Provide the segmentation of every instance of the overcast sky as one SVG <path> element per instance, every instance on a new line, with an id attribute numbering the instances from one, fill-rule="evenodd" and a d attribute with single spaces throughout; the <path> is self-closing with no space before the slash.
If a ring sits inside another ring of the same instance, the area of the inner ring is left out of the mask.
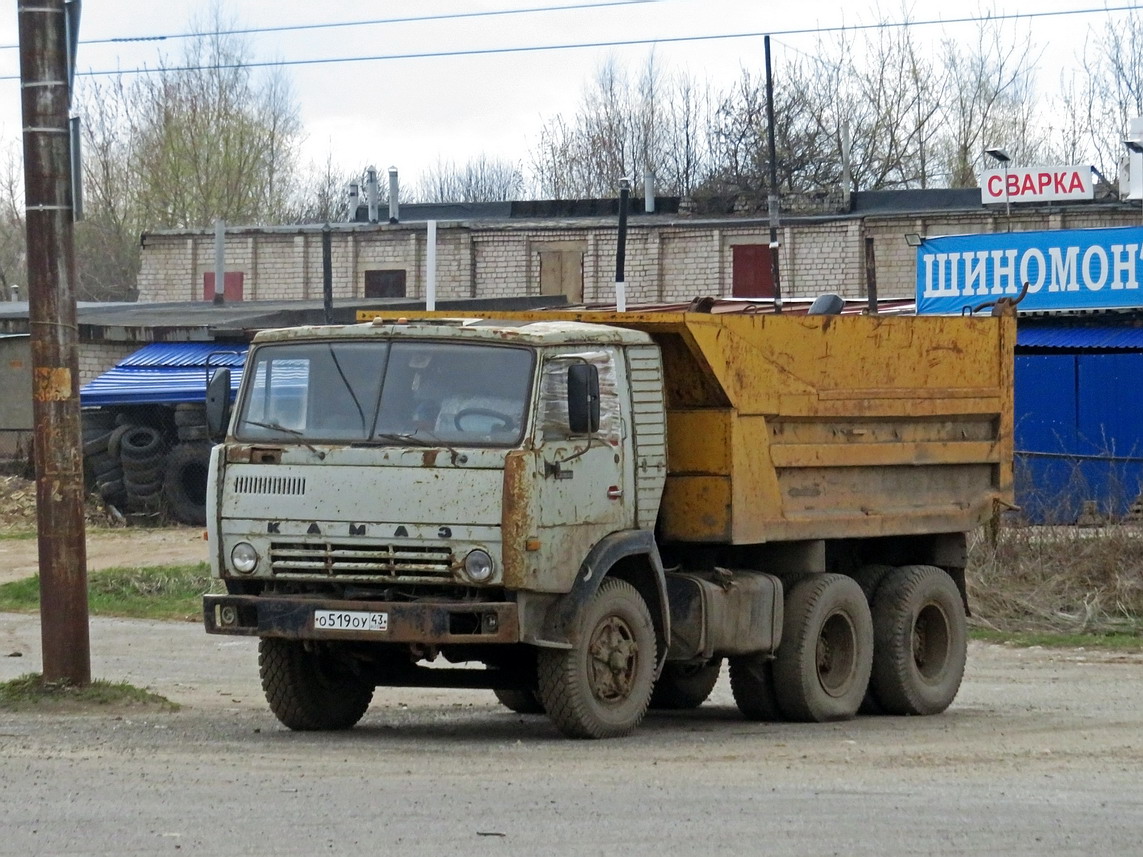
<path id="1" fill-rule="evenodd" d="M 320 0 L 223 0 L 223 10 L 244 28 L 262 29 L 466 13 L 573 6 L 565 10 L 314 29 L 263 31 L 247 35 L 251 61 L 303 61 L 659 39 L 654 54 L 666 69 L 684 69 L 720 88 L 731 84 L 743 66 L 762 72 L 764 32 L 772 32 L 775 61 L 782 51 L 813 51 L 816 36 L 785 31 L 903 19 L 899 4 L 883 1 L 880 12 L 858 0 L 647 0 L 599 5 L 604 0 Z M 306 131 L 305 159 L 320 163 L 331 152 L 335 163 L 349 170 L 396 165 L 410 181 L 440 157 L 461 163 L 478 154 L 523 161 L 545 116 L 574 111 L 585 82 L 609 55 L 635 71 L 646 60 L 653 46 L 639 45 L 287 65 Z M 170 37 L 190 31 L 192 19 L 204 17 L 210 0 L 83 0 L 79 72 L 154 67 L 161 55 L 177 60 L 184 40 Z M 1081 51 L 1090 27 L 1100 28 L 1107 19 L 1121 20 L 1126 12 L 1103 11 L 1095 0 L 999 0 L 994 11 L 1027 13 L 1089 9 L 1094 13 L 1021 20 L 1045 55 L 1043 74 L 1053 74 Z M 20 139 L 18 80 L 0 80 L 0 140 L 9 145 Z M 16 3 L 11 1 L 0 27 L 0 77 L 18 75 Z M 980 15 L 977 5 L 917 0 L 909 5 L 913 21 Z M 930 37 L 972 38 L 973 26 L 956 24 L 922 28 Z M 159 37 L 167 39 L 97 44 L 97 40 Z M 756 34 L 734 38 L 694 38 Z"/>

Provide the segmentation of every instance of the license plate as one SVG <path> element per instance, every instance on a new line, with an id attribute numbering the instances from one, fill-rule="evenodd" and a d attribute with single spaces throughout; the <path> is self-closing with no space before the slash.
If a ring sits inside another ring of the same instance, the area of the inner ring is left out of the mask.
<path id="1" fill-rule="evenodd" d="M 388 614 L 383 612 L 317 610 L 314 613 L 314 629 L 341 631 L 361 631 L 384 632 L 388 630 Z"/>

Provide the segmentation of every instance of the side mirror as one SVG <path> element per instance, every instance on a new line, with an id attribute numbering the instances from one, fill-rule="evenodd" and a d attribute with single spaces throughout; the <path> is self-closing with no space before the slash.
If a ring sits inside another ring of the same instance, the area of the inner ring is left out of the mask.
<path id="1" fill-rule="evenodd" d="M 569 430 L 573 434 L 593 434 L 598 432 L 600 423 L 600 400 L 598 367 L 587 363 L 576 363 L 568 366 L 567 386 Z"/>
<path id="2" fill-rule="evenodd" d="M 206 422 L 208 433 L 213 441 L 221 440 L 225 435 L 230 415 L 230 394 L 231 372 L 229 367 L 220 367 L 214 371 L 207 384 L 206 397 Z"/>

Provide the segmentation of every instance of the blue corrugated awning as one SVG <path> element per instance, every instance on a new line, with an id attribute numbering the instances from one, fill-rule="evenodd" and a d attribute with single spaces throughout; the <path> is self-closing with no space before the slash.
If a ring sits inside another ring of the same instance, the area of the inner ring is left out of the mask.
<path id="1" fill-rule="evenodd" d="M 1017 332 L 1017 347 L 1074 350 L 1143 349 L 1143 328 L 1125 325 L 1121 326 L 1108 325 L 1084 327 L 1046 326 L 1030 326 L 1018 323 Z"/>
<path id="2" fill-rule="evenodd" d="M 218 343 L 153 343 L 128 356 L 113 368 L 82 387 L 80 394 L 81 406 L 204 402 L 209 370 L 226 365 L 232 369 L 232 395 L 236 392 L 246 357 L 247 345 Z"/>

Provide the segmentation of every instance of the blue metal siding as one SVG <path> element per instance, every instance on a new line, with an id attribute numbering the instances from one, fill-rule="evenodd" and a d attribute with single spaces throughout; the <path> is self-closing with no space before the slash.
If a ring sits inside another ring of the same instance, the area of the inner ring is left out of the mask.
<path id="1" fill-rule="evenodd" d="M 1143 353 L 1118 354 L 1076 352 L 1064 354 L 1017 355 L 1015 371 L 1016 445 L 1016 500 L 1029 520 L 1042 523 L 1073 523 L 1079 515 L 1085 500 L 1095 500 L 1102 514 L 1123 515 L 1139 493 L 1143 478 L 1143 462 L 1129 460 L 1143 455 L 1139 426 L 1143 425 L 1143 398 L 1132 393 L 1143 373 Z"/>
<path id="2" fill-rule="evenodd" d="M 1021 322 L 1017 331 L 1017 348 L 1053 348 L 1073 350 L 1138 349 L 1143 350 L 1143 328 L 1125 325 L 1072 327 L 1068 326 L 1037 326 Z"/>
<path id="3" fill-rule="evenodd" d="M 209 372 L 220 366 L 229 366 L 232 370 L 231 388 L 233 397 L 240 382 L 247 349 L 246 344 L 198 343 L 153 343 L 128 356 L 112 369 L 83 386 L 80 393 L 82 407 L 136 404 L 171 404 L 185 402 L 204 402 Z"/>

